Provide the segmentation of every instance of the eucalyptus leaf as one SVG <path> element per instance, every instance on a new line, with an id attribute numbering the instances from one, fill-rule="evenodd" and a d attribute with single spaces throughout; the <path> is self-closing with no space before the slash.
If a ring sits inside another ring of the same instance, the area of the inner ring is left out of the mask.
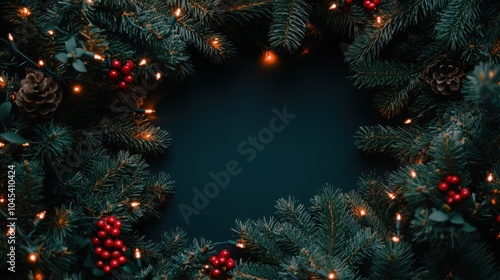
<path id="1" fill-rule="evenodd" d="M 104 276 L 104 274 L 103 270 L 96 267 L 95 266 L 92 270 L 92 274 L 96 277 L 100 277 Z"/>
<path id="2" fill-rule="evenodd" d="M 72 65 L 74 68 L 76 70 L 80 72 L 84 72 L 83 73 L 87 72 L 87 70 L 84 64 L 80 59 L 75 59 L 77 60 L 73 61 Z"/>
<path id="3" fill-rule="evenodd" d="M 134 262 L 130 260 L 121 268 L 124 270 L 124 271 L 130 274 L 135 274 L 139 272 L 140 270 L 138 266 L 134 264 Z"/>
<path id="4" fill-rule="evenodd" d="M 65 48 L 67 52 L 70 52 L 75 50 L 77 46 L 77 44 L 74 36 L 70 37 L 65 43 Z"/>
<path id="5" fill-rule="evenodd" d="M 438 210 L 438 211 L 433 212 L 429 217 L 430 220 L 438 222 L 443 222 L 448 220 L 449 219 L 449 215 L 446 213 L 442 211 Z"/>
<path id="6" fill-rule="evenodd" d="M 477 230 L 477 228 L 476 227 L 472 225 L 467 222 L 464 222 L 463 227 L 462 225 L 462 230 L 465 232 L 473 232 Z"/>
<path id="7" fill-rule="evenodd" d="M 462 215 L 456 213 L 452 215 L 451 215 L 449 220 L 451 223 L 459 225 L 464 224 L 465 221 L 463 217 L 462 216 Z"/>
<path id="8" fill-rule="evenodd" d="M 76 57 L 78 58 L 82 56 L 85 52 L 86 51 L 82 48 L 77 48 L 75 49 Z"/>
<path id="9" fill-rule="evenodd" d="M 11 120 L 10 113 L 12 107 L 12 103 L 8 101 L 3 103 L 0 106 L 0 123 L 4 125 L 6 125 L 10 124 Z"/>
<path id="10" fill-rule="evenodd" d="M 84 266 L 87 267 L 95 267 L 95 261 L 93 257 L 92 258 L 92 254 L 88 254 L 88 255 L 83 263 Z"/>
<path id="11" fill-rule="evenodd" d="M 2 138 L 9 142 L 17 144 L 20 144 L 28 142 L 28 141 L 18 134 L 17 133 L 9 132 L 4 132 L 6 133 L 1 133 L 0 136 Z"/>
<path id="12" fill-rule="evenodd" d="M 61 53 L 56 54 L 55 57 L 58 60 L 64 63 L 66 63 L 68 58 L 66 53 L 61 52 Z"/>

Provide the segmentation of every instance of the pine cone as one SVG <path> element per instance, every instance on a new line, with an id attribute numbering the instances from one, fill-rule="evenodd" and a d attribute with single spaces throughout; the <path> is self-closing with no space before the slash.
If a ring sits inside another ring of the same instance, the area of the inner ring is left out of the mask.
<path id="1" fill-rule="evenodd" d="M 461 82 L 465 75 L 462 64 L 460 61 L 447 57 L 442 57 L 433 64 L 428 67 L 423 73 L 424 78 L 426 83 L 429 84 L 433 92 L 437 94 L 448 95 L 460 91 Z"/>
<path id="2" fill-rule="evenodd" d="M 25 78 L 21 82 L 21 87 L 17 92 L 15 101 L 18 106 L 31 116 L 50 116 L 57 108 L 62 98 L 62 92 L 57 84 L 51 76 L 45 76 L 43 72 L 37 71 L 32 71 L 27 74 Z"/>

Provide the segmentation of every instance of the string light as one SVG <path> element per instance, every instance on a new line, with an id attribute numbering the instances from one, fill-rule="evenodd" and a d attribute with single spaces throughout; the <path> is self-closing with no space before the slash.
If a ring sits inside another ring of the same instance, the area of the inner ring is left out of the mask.
<path id="1" fill-rule="evenodd" d="M 175 14 L 176 17 L 179 17 L 181 15 L 182 11 L 180 8 L 177 8 L 174 14 Z"/>
<path id="2" fill-rule="evenodd" d="M 33 263 L 37 261 L 38 258 L 37 255 L 38 254 L 32 253 L 28 256 L 29 261 Z"/>
<path id="3" fill-rule="evenodd" d="M 143 66 L 147 65 L 147 59 L 146 58 L 142 58 L 139 63 L 139 66 Z"/>
<path id="4" fill-rule="evenodd" d="M 132 208 L 135 208 L 139 206 L 140 204 L 140 202 L 134 201 L 135 202 L 131 202 L 130 205 Z"/>
<path id="5" fill-rule="evenodd" d="M 146 114 L 151 114 L 155 113 L 155 110 L 153 109 L 145 109 L 144 112 Z"/>
<path id="6" fill-rule="evenodd" d="M 4 87 L 5 85 L 5 80 L 1 75 L 0 77 L 0 87 Z"/>
<path id="7" fill-rule="evenodd" d="M 496 198 L 492 198 L 491 200 L 491 204 L 494 205 L 496 205 Z"/>
<path id="8" fill-rule="evenodd" d="M 42 220 L 44 219 L 46 215 L 46 211 L 43 211 L 39 213 L 35 216 L 39 219 Z"/>
<path id="9" fill-rule="evenodd" d="M 376 19 L 377 24 L 381 24 L 382 22 L 382 18 L 379 16 L 377 16 Z"/>
<path id="10" fill-rule="evenodd" d="M 82 89 L 81 86 L 77 85 L 76 84 L 73 88 L 73 92 L 76 93 L 80 93 Z"/>
<path id="11" fill-rule="evenodd" d="M 401 221 L 402 216 L 401 215 L 399 212 L 396 216 L 396 219 L 399 221 Z"/>
<path id="12" fill-rule="evenodd" d="M 276 56 L 273 52 L 269 51 L 266 51 L 265 54 L 264 58 L 264 62 L 267 64 L 274 64 L 276 61 Z"/>
<path id="13" fill-rule="evenodd" d="M 397 196 L 393 193 L 389 192 L 387 192 L 387 194 L 389 198 L 389 199 L 394 200 L 396 197 Z"/>
<path id="14" fill-rule="evenodd" d="M 94 54 L 94 58 L 95 60 L 99 60 L 103 61 L 104 59 L 104 57 L 98 54 Z"/>
<path id="15" fill-rule="evenodd" d="M 211 45 L 215 48 L 219 48 L 220 43 L 219 38 L 217 38 L 217 37 L 213 39 L 211 43 Z"/>
<path id="16" fill-rule="evenodd" d="M 31 11 L 26 7 L 22 7 L 20 10 L 20 14 L 24 17 L 27 17 L 31 15 Z"/>
<path id="17" fill-rule="evenodd" d="M 211 267 L 207 264 L 205 264 L 204 267 L 205 269 L 209 269 Z"/>
<path id="18" fill-rule="evenodd" d="M 22 146 L 24 147 L 28 147 L 31 145 L 27 142 L 25 143 L 23 143 Z"/>
<path id="19" fill-rule="evenodd" d="M 46 64 L 45 63 L 43 60 L 39 60 L 38 63 L 39 66 L 42 67 Z"/>
<path id="20" fill-rule="evenodd" d="M 336 278 L 335 273 L 332 272 L 328 274 L 328 279 L 335 279 Z"/>
<path id="21" fill-rule="evenodd" d="M 405 120 L 404 123 L 405 124 L 411 124 L 412 123 L 412 119 L 410 118 L 409 118 Z"/>
<path id="22" fill-rule="evenodd" d="M 486 179 L 488 182 L 492 182 L 494 179 L 494 177 L 492 173 L 488 174 Z"/>
<path id="23" fill-rule="evenodd" d="M 417 176 L 417 174 L 415 170 L 411 170 L 410 173 L 411 178 L 416 178 Z"/>
<path id="24" fill-rule="evenodd" d="M 242 249 L 245 248 L 245 244 L 242 242 L 237 242 L 235 246 Z"/>
<path id="25" fill-rule="evenodd" d="M 148 139 L 151 138 L 152 135 L 148 133 L 149 134 L 145 134 L 144 137 L 144 139 Z"/>
<path id="26" fill-rule="evenodd" d="M 8 40 L 12 42 L 13 40 L 14 42 L 14 38 L 10 32 L 8 35 Z"/>
<path id="27" fill-rule="evenodd" d="M 139 249 L 137 247 L 134 252 L 134 256 L 136 259 L 140 259 L 141 257 L 141 253 Z"/>
<path id="28" fill-rule="evenodd" d="M 15 229 L 12 227 L 11 226 L 7 232 L 7 236 L 11 236 L 15 235 Z"/>
<path id="29" fill-rule="evenodd" d="M 52 30 L 48 30 L 47 33 L 52 36 L 56 33 Z"/>
<path id="30" fill-rule="evenodd" d="M 94 4 L 93 3 L 93 0 L 86 0 L 86 2 L 90 5 Z"/>
<path id="31" fill-rule="evenodd" d="M 333 10 L 337 8 L 337 4 L 335 3 L 334 3 L 328 8 L 331 10 Z"/>
<path id="32" fill-rule="evenodd" d="M 392 241 L 396 243 L 400 241 L 400 238 L 397 236 L 393 236 L 391 239 Z"/>
<path id="33" fill-rule="evenodd" d="M 35 276 L 35 280 L 43 280 L 43 277 L 41 273 L 37 273 Z"/>
<path id="34" fill-rule="evenodd" d="M 4 203 L 5 202 L 5 198 L 3 197 L 0 198 L 0 203 Z"/>
<path id="35" fill-rule="evenodd" d="M 162 77 L 162 76 L 161 72 L 156 72 L 155 76 L 156 80 L 160 80 Z"/>
<path id="36" fill-rule="evenodd" d="M 360 212 L 360 216 L 365 216 L 366 215 L 366 211 L 363 209 L 361 209 Z"/>

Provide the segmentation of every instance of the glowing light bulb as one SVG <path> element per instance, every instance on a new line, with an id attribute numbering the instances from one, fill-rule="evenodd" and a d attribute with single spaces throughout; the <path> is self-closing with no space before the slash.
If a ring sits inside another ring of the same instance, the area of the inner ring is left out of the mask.
<path id="1" fill-rule="evenodd" d="M 162 77 L 162 76 L 161 72 L 156 72 L 155 76 L 156 80 L 160 80 Z"/>
<path id="2" fill-rule="evenodd" d="M 391 239 L 392 241 L 396 243 L 400 241 L 400 238 L 397 236 L 393 236 Z"/>
<path id="3" fill-rule="evenodd" d="M 417 174 L 415 170 L 411 170 L 410 173 L 411 178 L 416 178 L 417 176 Z"/>
<path id="4" fill-rule="evenodd" d="M 22 7 L 19 11 L 20 11 L 20 13 L 23 17 L 27 17 L 31 15 L 31 11 L 26 7 Z"/>
<path id="5" fill-rule="evenodd" d="M 174 13 L 176 17 L 179 17 L 181 15 L 182 11 L 180 8 L 177 8 L 175 12 Z"/>
<path id="6" fill-rule="evenodd" d="M 46 215 L 46 211 L 43 211 L 41 212 L 36 215 L 38 219 L 42 220 L 44 219 Z"/>
<path id="7" fill-rule="evenodd" d="M 404 123 L 405 124 L 411 124 L 412 123 L 412 119 L 410 118 L 409 118 L 405 120 Z"/>
<path id="8" fill-rule="evenodd" d="M 366 211 L 363 209 L 360 210 L 360 215 L 363 216 L 365 216 L 366 215 Z"/>
<path id="9" fill-rule="evenodd" d="M 80 93 L 82 89 L 81 86 L 77 85 L 76 84 L 73 88 L 73 92 L 76 93 Z"/>
<path id="10" fill-rule="evenodd" d="M 209 269 L 211 267 L 207 264 L 205 264 L 204 267 L 205 269 Z"/>
<path id="11" fill-rule="evenodd" d="M 25 147 L 27 147 L 31 145 L 27 142 L 25 143 L 23 143 L 22 146 Z"/>
<path id="12" fill-rule="evenodd" d="M 396 218 L 399 222 L 400 221 L 402 217 L 401 214 L 398 213 L 396 216 Z"/>
<path id="13" fill-rule="evenodd" d="M 241 249 L 245 248 L 245 244 L 242 242 L 237 242 L 237 244 L 235 246 L 239 248 L 243 248 Z"/>
<path id="14" fill-rule="evenodd" d="M 33 263 L 37 261 L 38 258 L 37 255 L 38 254 L 32 253 L 28 256 L 29 261 Z"/>
<path id="15" fill-rule="evenodd" d="M 264 57 L 264 63 L 265 63 L 269 65 L 273 64 L 275 63 L 277 59 L 276 55 L 272 52 L 270 51 L 266 51 Z"/>
<path id="16" fill-rule="evenodd" d="M 147 114 L 151 114 L 155 113 L 155 110 L 153 109 L 145 109 L 144 113 Z"/>
<path id="17" fill-rule="evenodd" d="M 139 63 L 139 66 L 143 66 L 147 65 L 147 59 L 146 58 L 142 58 Z"/>
<path id="18" fill-rule="evenodd" d="M 4 203 L 5 202 L 5 198 L 1 197 L 0 199 L 0 203 Z"/>
<path id="19" fill-rule="evenodd" d="M 335 3 L 334 3 L 328 8 L 331 10 L 335 10 L 337 8 L 337 4 Z"/>
<path id="20" fill-rule="evenodd" d="M 137 247 L 134 252 L 134 256 L 136 259 L 140 259 L 141 257 L 141 253 L 139 249 Z"/>
<path id="21" fill-rule="evenodd" d="M 103 61 L 104 59 L 104 57 L 98 54 L 95 54 L 94 57 L 95 60 L 99 60 Z"/>
<path id="22" fill-rule="evenodd" d="M 382 18 L 379 16 L 376 17 L 376 22 L 379 24 L 383 23 L 382 22 Z"/>
<path id="23" fill-rule="evenodd" d="M 388 197 L 392 200 L 393 200 L 397 197 L 396 196 L 394 193 L 388 192 L 387 192 Z"/>
<path id="24" fill-rule="evenodd" d="M 134 201 L 135 202 L 131 202 L 130 205 L 131 207 L 135 208 L 139 206 L 140 204 L 140 202 Z"/>
<path id="25" fill-rule="evenodd" d="M 43 60 L 39 60 L 38 63 L 39 66 L 42 67 L 46 64 L 45 63 Z"/>
<path id="26" fill-rule="evenodd" d="M 47 33 L 52 36 L 56 33 L 52 30 L 48 30 Z"/>
<path id="27" fill-rule="evenodd" d="M 14 41 L 14 38 L 10 32 L 8 35 L 9 42 L 10 40 L 11 42 Z"/>
<path id="28" fill-rule="evenodd" d="M 219 37 L 218 39 L 217 37 L 213 39 L 211 43 L 211 45 L 215 48 L 219 48 L 220 44 Z"/>
<path id="29" fill-rule="evenodd" d="M 335 279 L 336 277 L 335 278 L 335 273 L 332 272 L 328 274 L 328 279 Z"/>
<path id="30" fill-rule="evenodd" d="M 94 4 L 93 3 L 93 0 L 86 0 L 86 2 L 90 5 Z"/>
<path id="31" fill-rule="evenodd" d="M 486 179 L 488 182 L 492 182 L 494 179 L 494 177 L 492 173 L 488 174 Z"/>

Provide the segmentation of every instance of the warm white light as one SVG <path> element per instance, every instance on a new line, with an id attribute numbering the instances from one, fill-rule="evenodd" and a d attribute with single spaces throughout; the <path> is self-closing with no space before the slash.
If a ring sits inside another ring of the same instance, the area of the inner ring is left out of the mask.
<path id="1" fill-rule="evenodd" d="M 181 15 L 182 11 L 180 8 L 177 8 L 175 12 L 175 16 L 178 17 Z"/>
<path id="2" fill-rule="evenodd" d="M 22 7 L 20 10 L 20 14 L 24 17 L 27 17 L 31 15 L 31 11 L 26 7 Z"/>
<path id="3" fill-rule="evenodd" d="M 331 273 L 328 274 L 328 279 L 335 279 L 335 275 L 333 272 Z"/>
<path id="4" fill-rule="evenodd" d="M 8 36 L 9 41 L 12 41 L 10 42 L 14 41 L 14 39 L 11 33 L 9 33 Z"/>
<path id="5" fill-rule="evenodd" d="M 333 10 L 337 8 L 337 4 L 335 3 L 333 3 L 330 7 L 330 8 L 328 9 Z"/>
<path id="6" fill-rule="evenodd" d="M 22 146 L 24 147 L 28 147 L 30 144 L 26 142 L 27 143 L 23 143 Z"/>
<path id="7" fill-rule="evenodd" d="M 139 63 L 139 66 L 143 66 L 147 65 L 147 59 L 146 58 L 142 58 Z"/>
<path id="8" fill-rule="evenodd" d="M 379 16 L 377 16 L 376 21 L 379 25 L 380 24 L 382 23 L 382 18 Z"/>
<path id="9" fill-rule="evenodd" d="M 139 206 L 140 204 L 140 202 L 135 201 L 130 203 L 131 207 L 135 208 Z"/>
<path id="10" fill-rule="evenodd" d="M 156 72 L 155 76 L 156 80 L 160 80 L 162 77 L 162 76 L 161 72 Z"/>
<path id="11" fill-rule="evenodd" d="M 492 173 L 488 174 L 486 179 L 488 182 L 492 182 L 494 179 L 494 177 Z"/>
<path id="12" fill-rule="evenodd" d="M 48 30 L 47 33 L 52 36 L 56 33 L 52 30 Z"/>
<path id="13" fill-rule="evenodd" d="M 2 196 L 0 199 L 0 203 L 4 203 L 5 201 L 5 200 Z"/>
<path id="14" fill-rule="evenodd" d="M 415 170 L 411 170 L 410 172 L 410 176 L 413 178 L 417 177 L 417 174 Z"/>
<path id="15" fill-rule="evenodd" d="M 28 257 L 29 261 L 32 262 L 36 262 L 37 260 L 37 255 L 35 253 L 31 253 Z"/>
<path id="16" fill-rule="evenodd" d="M 81 86 L 77 85 L 73 87 L 73 92 L 76 93 L 80 93 L 82 89 L 81 90 Z"/>
<path id="17" fill-rule="evenodd" d="M 95 60 L 104 60 L 103 56 L 99 55 L 100 54 L 95 54 L 94 57 Z"/>
<path id="18" fill-rule="evenodd" d="M 38 219 L 42 220 L 44 219 L 46 215 L 46 211 L 43 211 L 41 212 L 36 215 Z"/>
<path id="19" fill-rule="evenodd" d="M 237 244 L 235 246 L 239 248 L 243 248 L 241 249 L 245 248 L 245 246 L 243 242 L 237 242 Z"/>
<path id="20" fill-rule="evenodd" d="M 392 241 L 396 243 L 400 241 L 400 238 L 397 236 L 393 236 L 391 239 Z"/>
<path id="21" fill-rule="evenodd" d="M 363 208 L 361 211 L 360 209 L 360 214 L 361 216 L 365 216 L 366 214 L 366 212 Z"/>
<path id="22" fill-rule="evenodd" d="M 94 4 L 93 3 L 93 0 L 86 0 L 86 2 L 90 5 Z"/>
<path id="23" fill-rule="evenodd" d="M 153 109 L 145 109 L 144 113 L 147 114 L 151 114 L 155 113 L 155 110 Z"/>
<path id="24" fill-rule="evenodd" d="M 392 200 L 393 200 L 397 197 L 396 196 L 394 193 L 388 192 L 387 192 L 388 197 Z"/>
<path id="25" fill-rule="evenodd" d="M 213 39 L 211 43 L 211 44 L 214 48 L 218 48 L 220 44 L 219 37 L 218 39 L 217 37 Z"/>
<path id="26" fill-rule="evenodd" d="M 396 216 L 396 218 L 399 222 L 400 221 L 402 217 L 401 214 L 398 213 Z"/>
<path id="27" fill-rule="evenodd" d="M 134 252 L 134 255 L 136 259 L 140 259 L 141 257 L 141 253 L 139 249 L 137 247 Z"/>
<path id="28" fill-rule="evenodd" d="M 412 123 L 412 119 L 410 118 L 409 118 L 405 120 L 404 123 L 405 124 L 411 124 Z"/>
<path id="29" fill-rule="evenodd" d="M 39 60 L 38 63 L 39 66 L 42 67 L 46 64 L 45 63 L 43 60 Z"/>
<path id="30" fill-rule="evenodd" d="M 205 269 L 209 269 L 211 267 L 207 264 L 205 265 L 204 266 Z"/>

